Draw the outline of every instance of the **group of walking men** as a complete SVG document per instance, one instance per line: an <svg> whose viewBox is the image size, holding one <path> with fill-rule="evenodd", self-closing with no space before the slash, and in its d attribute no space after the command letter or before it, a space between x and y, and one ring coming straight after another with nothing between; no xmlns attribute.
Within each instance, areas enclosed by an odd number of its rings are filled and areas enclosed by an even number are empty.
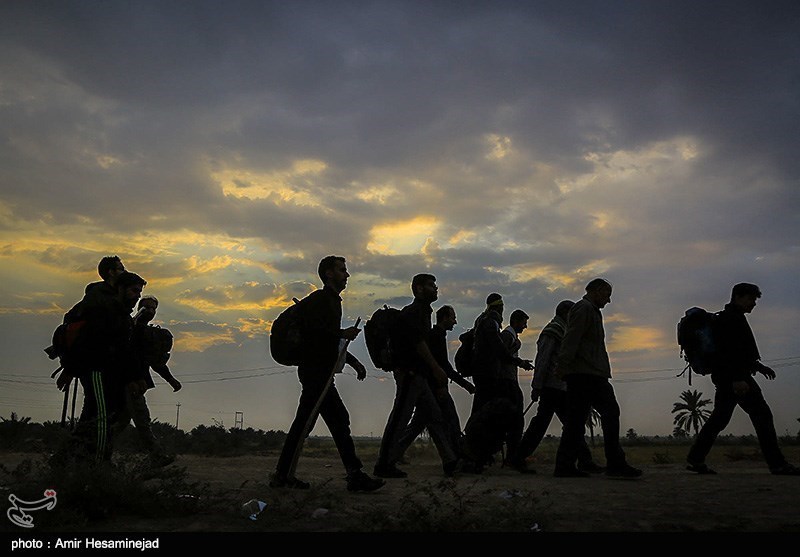
<svg viewBox="0 0 800 557"><path fill-rule="evenodd" d="M270 483L271 487L309 488L309 483L295 477L293 469L304 439L316 420L316 407L331 432L347 474L347 488L351 491L373 491L384 485L384 478L405 478L408 474L398 466L415 437L427 429L440 457L444 475L479 473L501 453L502 465L523 473L536 473L526 465L556 415L563 425L554 471L555 477L580 478L603 472L610 477L639 478L643 472L629 464L620 442L620 408L610 381L611 371L601 311L611 300L612 284L599 277L588 282L585 294L579 301L562 300L538 337L536 362L520 358L520 335L527 327L528 315L518 308L511 313L508 326L503 328L504 301L499 293L488 295L485 310L474 320L472 383L450 365L446 336L458 321L453 306L443 305L434 312L432 305L439 297L435 276L425 273L414 276L410 285L414 301L402 308L392 338L393 373L396 390L372 476L365 473L351 437L349 415L330 375L341 339L354 340L361 330L357 327L341 328L341 295L349 276L344 257L328 256L321 261L317 270L324 286L303 300L313 307L314 328L306 362L297 367L302 388L299 405ZM759 372L772 379L776 374L762 363L744 314L752 310L761 294L756 286L744 283L734 286L731 301L722 312L730 324L723 331L727 357L711 377L716 389L715 408L688 455L688 470L703 474L715 473L703 462L715 439L727 425L737 403L750 415L772 474L797 475L800 471L786 461L779 449L771 413L752 375ZM600 417L606 466L596 464L583 434L593 408ZM531 398L539 408L525 431L522 391L518 380L518 368L533 372ZM463 429L449 389L451 381L474 395L469 419ZM359 381L366 377L366 367L347 351L345 362L356 370Z"/></svg>
<svg viewBox="0 0 800 557"><path fill-rule="evenodd" d="M636 478L643 472L629 464L620 443L620 408L610 381L611 371L601 311L611 301L612 285L602 277L590 280L580 301L561 301L538 337L535 362L520 358L520 334L527 328L529 316L519 308L510 313L508 325L503 329L504 302L500 294L491 293L472 328L472 383L450 364L446 336L458 322L453 306L443 305L434 313L432 304L439 298L435 275L418 273L411 281L413 301L401 309L392 335L395 393L372 476L364 472L351 434L349 414L335 386L332 370L342 356L363 381L367 374L365 366L342 345L356 339L362 330L356 326L342 328L342 294L350 275L343 257L332 255L321 259L317 273L324 286L303 299L305 350L298 372L302 388L299 404L269 485L273 487L308 488L309 484L293 475L302 444L320 415L328 426L346 471L348 491L374 491L385 484L384 478L404 478L408 474L397 466L414 440L426 429L437 448L444 474L480 473L501 454L501 464L522 473L535 473L527 464L556 415L563 427L556 457L554 476L576 478L602 472L613 477ZM102 281L88 284L83 298L63 317L73 341L68 351L47 348L51 357L59 356L61 364L56 386L66 394L73 380L81 381L84 397L80 418L67 447L56 454L108 462L112 452L112 438L133 421L155 467L169 464L175 457L165 453L152 431L144 392L153 387L151 368L177 391L182 387L167 366L172 337L169 331L151 325L159 302L154 296L141 296L147 281L137 274L127 271L117 255L102 258L97 268ZM776 373L763 363L745 315L753 310L762 291L755 285L741 282L733 287L730 301L719 314L716 338L720 360L710 376L716 389L714 409L688 453L688 470L701 474L716 473L704 462L717 436L726 428L737 404L749 415L771 474L800 476L800 469L788 463L778 445L772 414L754 377L757 372L772 380ZM583 436L592 408L600 415L606 466L596 464ZM518 382L518 368L533 372L531 400L539 406L526 431L524 427L524 396ZM470 416L463 429L449 387L451 381L474 395Z"/></svg>
<svg viewBox="0 0 800 557"><path fill-rule="evenodd" d="M65 462L70 459L80 462L109 462L113 449L113 438L121 433L133 420L139 437L148 453L150 466L160 467L170 464L176 458L165 451L152 431L150 414L145 397L145 392L155 386L150 370L156 371L176 392L183 386L172 374L167 364L172 346L172 334L167 330L150 324L157 312L158 300L153 296L141 296L147 283L140 275L127 271L118 256L106 256L98 263L98 273L102 280L86 286L83 298L65 314L63 325L57 332L54 345L45 350L53 357L59 356L61 364L55 385L67 395L73 381L79 381L83 391L83 404L77 424L68 442L54 454L55 462Z"/></svg>

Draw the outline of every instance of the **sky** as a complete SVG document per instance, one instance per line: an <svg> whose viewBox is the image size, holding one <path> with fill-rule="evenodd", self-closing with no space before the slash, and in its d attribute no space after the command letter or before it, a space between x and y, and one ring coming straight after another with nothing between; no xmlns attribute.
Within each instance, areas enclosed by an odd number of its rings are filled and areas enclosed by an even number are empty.
<svg viewBox="0 0 800 557"><path fill-rule="evenodd" d="M148 281L145 291L161 300L156 322L176 335L170 366L185 387L176 394L161 379L146 396L154 419L188 430L200 424L287 431L301 390L294 370L272 362L267 344L270 324L292 299L320 287L316 264L329 253L346 257L351 277L343 296L344 326L366 319L383 303L398 307L411 302L410 277L422 271L437 276L440 303L454 305L459 322L449 336L451 356L491 292L503 294L508 312L520 307L531 316L520 355L533 360L538 334L562 299L579 300L588 281L600 275L614 284L612 302L602 310L623 432L668 436L673 430L671 407L688 388L714 398L708 377L676 377L684 367L676 340L676 324L689 306L722 309L735 282L756 282L764 293L750 319L764 361L778 372L774 382L758 377L781 435L800 430L800 156L800 5L793 2L706 2L198 1L5 1L0 7L0 416L28 416L37 422L60 419L63 398L49 377L57 365L43 353L57 324L96 276L99 258L114 253ZM362 383L349 368L336 380L357 436L380 436L395 392L392 377L371 365L362 334L350 347L370 371ZM451 385L463 422L469 414L470 395ZM740 408L727 433L754 433ZM527 406L531 375L519 374ZM329 434L321 420L313 434Z"/></svg>

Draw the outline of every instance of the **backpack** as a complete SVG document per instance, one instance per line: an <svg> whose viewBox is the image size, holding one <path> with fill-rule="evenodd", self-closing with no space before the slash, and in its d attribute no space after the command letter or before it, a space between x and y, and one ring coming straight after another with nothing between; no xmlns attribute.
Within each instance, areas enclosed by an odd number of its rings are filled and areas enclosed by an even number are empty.
<svg viewBox="0 0 800 557"><path fill-rule="evenodd" d="M60 367L53 375L57 374L63 367L77 363L73 348L74 349L83 331L83 327L87 324L87 320L81 317L81 303L79 302L65 314L62 323L57 326L52 335L51 345L44 349L45 352L51 360L59 359Z"/></svg>
<svg viewBox="0 0 800 557"><path fill-rule="evenodd" d="M394 371L394 364L392 352L391 339L395 331L396 326L402 310L385 305L373 313L364 326L365 341L370 358L377 369L389 372Z"/></svg>
<svg viewBox="0 0 800 557"><path fill-rule="evenodd" d="M716 368L717 354L715 342L715 325L719 312L711 313L700 307L693 307L686 310L684 315L677 324L677 341L680 348L680 354L688 364L678 377L682 375L688 370L688 379L691 386L691 372L701 375L708 375Z"/></svg>
<svg viewBox="0 0 800 557"><path fill-rule="evenodd" d="M463 377L471 377L474 373L474 357L475 329L471 328L459 335L460 344L454 356L454 361L457 372Z"/></svg>
<svg viewBox="0 0 800 557"><path fill-rule="evenodd" d="M281 312L272 324L269 337L270 354L277 363L288 366L295 366L300 364L303 351L302 326L302 317L298 298L293 298L293 304Z"/></svg>
<svg viewBox="0 0 800 557"><path fill-rule="evenodd" d="M174 341L172 333L168 330L157 325L147 325L147 335L145 344L143 348L146 361L150 366L157 365L164 365L169 360Z"/></svg>

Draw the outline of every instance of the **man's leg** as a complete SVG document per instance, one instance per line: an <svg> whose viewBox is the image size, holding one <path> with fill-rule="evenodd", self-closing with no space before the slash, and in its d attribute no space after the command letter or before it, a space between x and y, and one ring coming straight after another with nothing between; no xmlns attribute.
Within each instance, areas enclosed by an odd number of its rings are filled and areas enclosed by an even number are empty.
<svg viewBox="0 0 800 557"><path fill-rule="evenodd" d="M404 477L405 473L396 469L395 465L396 461L391 459L400 457L397 453L398 440L402 432L408 424L414 411L418 394L414 377L407 371L394 371L396 387L396 392L392 407L383 434L379 454L375 467L375 474L381 476Z"/></svg>
<svg viewBox="0 0 800 557"><path fill-rule="evenodd" d="M563 416L566 416L566 392L559 391L547 388L543 390L538 401L537 409L537 413L532 419L520 442L517 459L520 463L533 454L544 437L549 426L556 411L556 398L559 394L563 400L562 404L564 408ZM563 425L566 418L561 420Z"/></svg>
<svg viewBox="0 0 800 557"><path fill-rule="evenodd" d="M414 378L414 385L413 390L416 394L416 407L424 416L428 416L427 426L438 452L446 473L453 473L458 458L450 439L450 435L438 402L426 378L416 374ZM393 462L402 455L398 446L394 452L390 454Z"/></svg>
<svg viewBox="0 0 800 557"><path fill-rule="evenodd" d="M709 418L702 427L688 453L687 460L690 466L704 468L705 460L719 434L727 427L737 403L736 397L730 384L724 384L715 387L715 396L714 407Z"/></svg>
<svg viewBox="0 0 800 557"><path fill-rule="evenodd" d="M612 471L622 469L627 465L625 454L621 446L619 438L620 434L620 408L615 396L613 387L608 379L599 376L590 378L594 385L592 392L592 405L597 411L601 419L601 426L603 433L605 455L608 469ZM576 445L576 456L580 446Z"/></svg>
<svg viewBox="0 0 800 557"><path fill-rule="evenodd" d="M567 415L562 430L562 434L556 456L555 475L576 476L584 476L584 474L577 473L576 464L578 448L584 440L585 424L592 406L591 391L591 385L588 381L586 375L573 374L566 377L567 386Z"/></svg>
<svg viewBox="0 0 800 557"><path fill-rule="evenodd" d="M277 464L273 484L278 485L287 485L287 481L291 486L308 487L306 483L289 477L290 470L296 453L304 441L304 437L306 433L306 428L318 399L325 386L325 382L316 377L313 372L300 373L302 389L295 417L289 429ZM312 422L310 430L314 427ZM313 422L317 421L315 416Z"/></svg>
<svg viewBox="0 0 800 557"><path fill-rule="evenodd" d="M405 453L413 443L425 430L430 417L422 414L425 414L415 407L411 420L398 436L397 445L397 452L399 455L397 462L403 460Z"/></svg>
<svg viewBox="0 0 800 557"><path fill-rule="evenodd" d="M336 445L343 464L348 475L352 474L362 469L362 463L357 456L353 439L351 434L349 414L335 386L331 385L320 408L320 415L326 424Z"/></svg>
<svg viewBox="0 0 800 557"><path fill-rule="evenodd" d="M775 470L787 465L786 460L779 446L772 413L759 386L753 378L748 378L749 391L739 400L739 404L748 415L755 429L762 453L770 470Z"/></svg>

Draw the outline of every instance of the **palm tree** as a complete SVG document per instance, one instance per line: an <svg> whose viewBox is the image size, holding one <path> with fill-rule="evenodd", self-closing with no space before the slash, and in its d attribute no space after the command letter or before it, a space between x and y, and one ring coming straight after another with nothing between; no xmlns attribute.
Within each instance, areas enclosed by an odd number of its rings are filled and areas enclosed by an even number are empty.
<svg viewBox="0 0 800 557"><path fill-rule="evenodd" d="M592 407L588 417L587 418L586 426L589 428L590 433L591 445L595 447L594 427L601 425L601 418L599 413Z"/></svg>
<svg viewBox="0 0 800 557"><path fill-rule="evenodd" d="M676 414L674 418L673 423L678 427L689 433L693 430L696 436L703 424L707 421L711 414L711 410L702 407L712 403L711 399L702 399L702 393L696 390L692 391L686 390L681 393L679 402L674 403L672 413Z"/></svg>

